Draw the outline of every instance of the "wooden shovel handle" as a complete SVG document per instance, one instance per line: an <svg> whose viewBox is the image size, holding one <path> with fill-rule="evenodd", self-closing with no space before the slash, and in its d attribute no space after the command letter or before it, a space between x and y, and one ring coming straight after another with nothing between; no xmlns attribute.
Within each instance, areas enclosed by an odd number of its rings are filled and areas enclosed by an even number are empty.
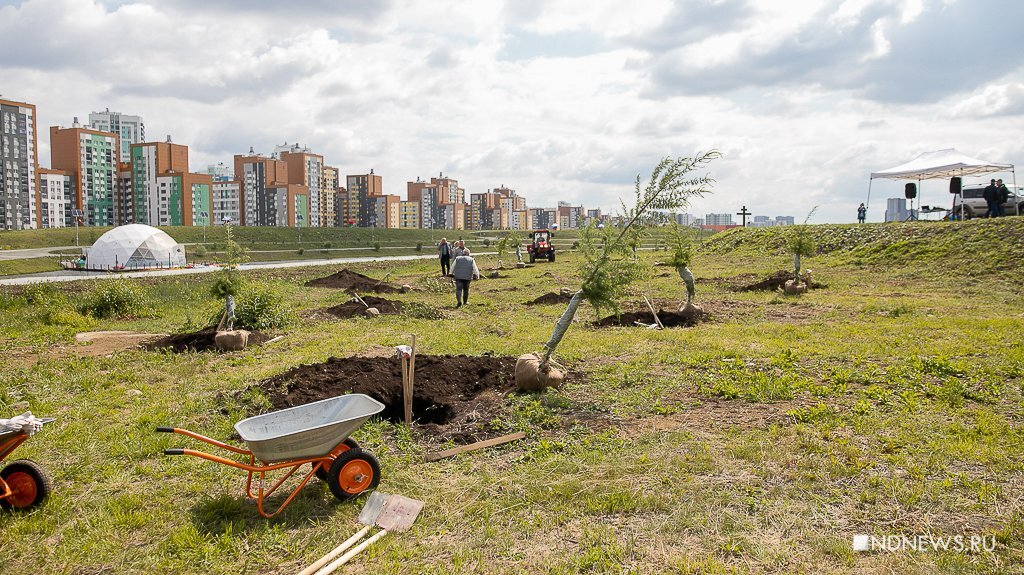
<svg viewBox="0 0 1024 575"><path fill-rule="evenodd" d="M370 530L371 526L367 525L362 529L333 550L303 570L297 575L312 575L327 563L342 553L358 541L364 537L366 533Z"/></svg>
<svg viewBox="0 0 1024 575"><path fill-rule="evenodd" d="M339 567L347 562L377 540L387 534L388 530L381 530L339 558L316 573L316 575L328 575L333 572Z"/></svg>

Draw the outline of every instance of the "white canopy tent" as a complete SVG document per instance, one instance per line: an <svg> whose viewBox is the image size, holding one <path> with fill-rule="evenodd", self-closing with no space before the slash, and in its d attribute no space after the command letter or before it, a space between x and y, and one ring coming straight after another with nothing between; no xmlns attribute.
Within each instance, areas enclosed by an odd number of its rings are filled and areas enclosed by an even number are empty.
<svg viewBox="0 0 1024 575"><path fill-rule="evenodd" d="M927 179L948 179L955 177L973 176L996 172L1010 171L1013 176L1013 186L1016 190L1014 165L991 162L972 157L951 148L930 152L925 152L909 162L878 172L872 173L870 181L879 178L898 180L916 180L920 191L920 181ZM870 203L871 185L869 181L868 204ZM918 197L920 205L920 192Z"/></svg>

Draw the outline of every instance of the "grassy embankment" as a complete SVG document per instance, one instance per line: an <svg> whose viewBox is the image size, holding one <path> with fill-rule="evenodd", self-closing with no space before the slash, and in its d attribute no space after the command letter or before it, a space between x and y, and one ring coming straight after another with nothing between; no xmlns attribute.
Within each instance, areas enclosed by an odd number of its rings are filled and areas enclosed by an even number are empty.
<svg viewBox="0 0 1024 575"><path fill-rule="evenodd" d="M782 230L741 230L717 235L699 250L691 267L698 278L698 301L712 313L711 321L690 329L592 328L593 310L584 310L559 349L576 375L561 391L509 396L510 415L496 427L529 433L524 442L436 463L420 461L432 442L397 425L374 420L355 434L384 463L382 489L426 500L428 506L412 531L382 540L346 572L403 573L1013 573L1024 563L1024 403L1024 338L1020 257L1024 220L814 227L822 253L805 263L827 287L796 298L730 289L792 264L781 248ZM294 573L355 531L359 504L336 504L324 487L308 486L280 520L263 520L243 498L244 473L193 459L163 457L161 450L188 442L152 432L156 425L174 424L228 439L233 423L267 405L254 383L296 365L406 342L408 333L418 333L421 353L516 354L540 348L562 308L521 303L574 282L574 262L569 257L474 284L473 305L454 311L452 295L438 288L432 262L361 266L362 271L424 288L395 298L441 309L444 319L397 316L331 322L297 319L279 344L229 355L127 351L108 357L76 358L70 337L83 329L177 330L213 315L218 305L207 293L210 277L178 277L144 282L153 310L146 318L99 321L32 306L15 290L0 298L0 348L7 366L0 375L0 415L24 406L59 419L18 450L52 470L56 491L47 505L27 515L0 514L0 559L10 572L81 573ZM854 553L850 538L857 535L992 535L998 540L996 553ZM346 300L342 293L300 286L328 269L303 269L252 274L271 283L297 311ZM653 274L622 304L636 309L642 292L666 304L686 298L677 275L652 266ZM92 285L57 286L79 301Z"/></svg>

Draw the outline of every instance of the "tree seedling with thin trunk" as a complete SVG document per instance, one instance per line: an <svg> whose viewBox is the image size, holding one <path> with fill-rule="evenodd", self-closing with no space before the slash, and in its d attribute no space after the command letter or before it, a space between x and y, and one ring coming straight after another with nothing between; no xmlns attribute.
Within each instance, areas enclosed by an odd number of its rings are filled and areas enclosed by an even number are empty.
<svg viewBox="0 0 1024 575"><path fill-rule="evenodd" d="M708 176L690 176L691 172L702 168L721 155L716 151L711 151L692 157L663 158L654 169L646 186L642 188L640 176L635 179L635 206L627 207L624 201L621 228L611 227L599 230L592 226L582 229L580 237L580 275L583 279L580 289L574 293L541 353L526 354L518 358L515 371L516 387L521 390L536 390L560 386L565 374L553 364L552 356L572 322L581 301L585 299L599 311L603 308L618 310L617 301L627 286L644 273L633 249L632 233L635 226L647 226L654 212L679 210L687 206L690 198L708 193L713 179Z"/></svg>
<svg viewBox="0 0 1024 575"><path fill-rule="evenodd" d="M808 214L803 223L792 227L787 237L787 247L794 256L794 274L793 279L786 282L784 292L792 295L806 292L809 287L809 274L806 279L801 276L802 258L809 257L814 254L816 247L808 223L818 207L816 205Z"/></svg>

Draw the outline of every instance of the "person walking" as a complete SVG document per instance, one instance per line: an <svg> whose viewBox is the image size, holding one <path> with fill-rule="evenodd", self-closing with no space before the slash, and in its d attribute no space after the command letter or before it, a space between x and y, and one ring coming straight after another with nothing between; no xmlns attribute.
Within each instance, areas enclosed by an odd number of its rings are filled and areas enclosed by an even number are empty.
<svg viewBox="0 0 1024 575"><path fill-rule="evenodd" d="M442 238L437 247L441 268L441 272L442 276L447 276L450 272L450 264L452 253L452 246L447 242L446 238Z"/></svg>
<svg viewBox="0 0 1024 575"><path fill-rule="evenodd" d="M459 257L468 253L468 249L465 246L465 242L461 239L456 241L453 249L452 254L453 258Z"/></svg>
<svg viewBox="0 0 1024 575"><path fill-rule="evenodd" d="M467 304L469 295L471 281L480 278L479 270L475 262L470 253L469 249L463 247L463 255L455 258L452 267L452 274L455 280L456 290L457 307Z"/></svg>
<svg viewBox="0 0 1024 575"><path fill-rule="evenodd" d="M1004 184L1002 179L998 179L996 182L996 192L995 196L996 204L996 212L998 217L1002 217L1005 216L1005 204L1009 199L1009 190Z"/></svg>
<svg viewBox="0 0 1024 575"><path fill-rule="evenodd" d="M985 215L986 218L996 217L997 211L997 200L998 190L995 179L990 179L990 185L985 188L983 192L983 198L986 202L987 208Z"/></svg>
<svg viewBox="0 0 1024 575"><path fill-rule="evenodd" d="M867 209L864 203L861 203L857 210L857 215L858 223L863 224L866 220L866 215Z"/></svg>

